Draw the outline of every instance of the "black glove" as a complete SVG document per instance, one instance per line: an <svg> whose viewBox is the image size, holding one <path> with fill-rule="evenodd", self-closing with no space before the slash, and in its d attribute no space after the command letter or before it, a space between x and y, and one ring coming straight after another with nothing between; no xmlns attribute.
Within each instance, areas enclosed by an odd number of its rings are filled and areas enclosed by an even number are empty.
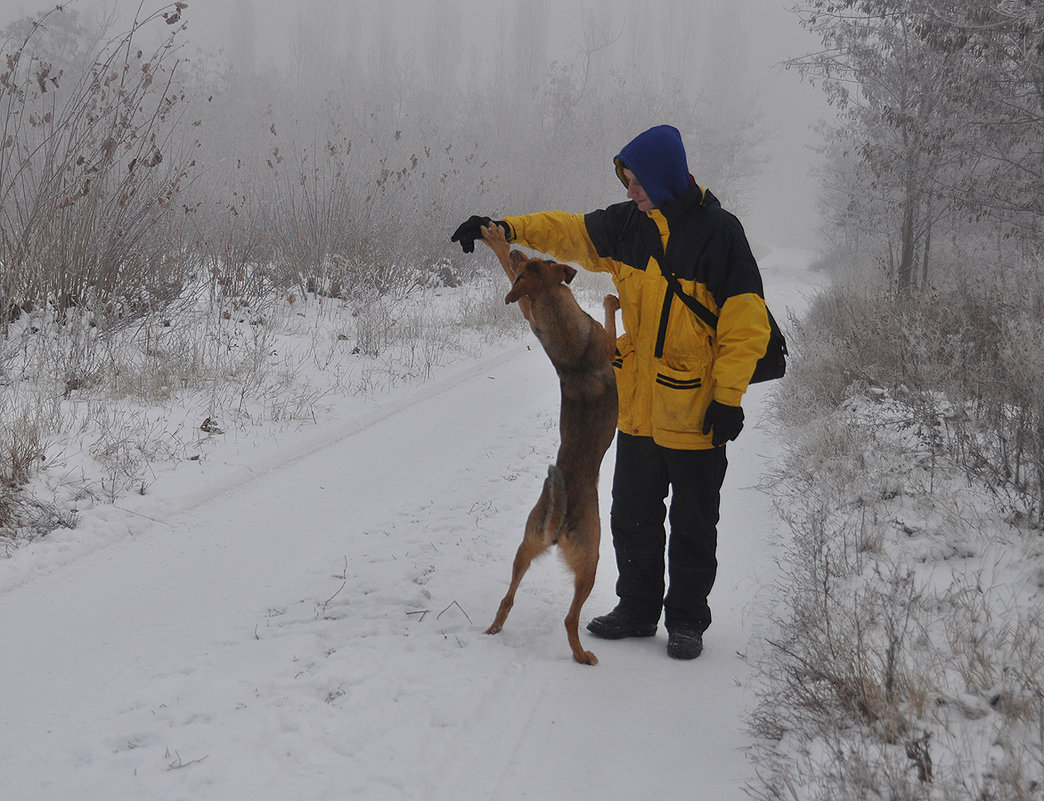
<svg viewBox="0 0 1044 801"><path fill-rule="evenodd" d="M713 428L712 445L717 448L729 441L736 439L743 427L744 414L741 407L731 406L712 400L709 405L704 418L703 427L703 434L710 434Z"/></svg>
<svg viewBox="0 0 1044 801"><path fill-rule="evenodd" d="M493 220L489 217L473 215L456 229L451 237L451 242L459 242L464 253L470 253L474 251L474 245L475 241L482 238L482 228L494 223L500 226L504 231L506 237L510 238L511 234L510 227L506 222L499 220Z"/></svg>

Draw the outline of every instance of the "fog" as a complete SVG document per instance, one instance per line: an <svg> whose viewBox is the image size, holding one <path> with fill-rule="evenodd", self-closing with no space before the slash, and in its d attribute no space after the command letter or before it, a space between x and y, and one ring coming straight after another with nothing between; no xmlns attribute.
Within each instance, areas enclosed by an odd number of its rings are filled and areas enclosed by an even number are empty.
<svg viewBox="0 0 1044 801"><path fill-rule="evenodd" d="M742 218L753 244L811 245L815 226L813 167L814 123L829 113L821 94L779 66L782 60L814 48L783 0L659 0L638 5L620 0L591 4L571 0L435 1L426 3L392 0L377 4L351 0L308 0L298 3L239 0L192 0L183 12L185 49L193 60L219 68L230 64L243 73L292 72L310 59L338 67L316 71L335 81L348 81L347 69L370 72L393 64L421 75L441 69L431 91L449 94L484 80L502 87L507 101L528 96L517 66L524 63L538 82L551 63L584 63L596 92L600 79L618 73L670 75L704 97L702 108L708 115L736 113L722 106L741 95L761 112L755 137L760 143L741 159L758 162L745 184L709 185ZM608 109L630 136L663 121L679 126L690 152L690 169L698 181L721 175L715 166L693 157L704 144L687 120L661 118L627 108ZM134 17L168 5L154 0L138 0L75 0L66 7L77 10L83 20L105 20L122 30ZM611 176L610 159L627 140L622 136L586 163L605 165L605 181L597 187L597 206L622 200L622 192ZM0 25L41 10L46 6L22 0L0 0ZM540 187L527 187L526 195L539 207L561 207L564 202L550 186L542 193ZM548 24L530 26L540 34L526 42L525 15L546 16ZM504 162L533 158L528 154L494 149ZM432 53L435 41L452 43L455 53ZM394 93L398 70L390 70L387 92ZM514 164L513 174L525 173L525 164ZM565 172L572 164L564 162L553 168ZM553 163L557 154L549 151L542 156ZM727 75L729 86L720 85L719 75ZM505 208L502 213L535 209ZM475 212L493 213L476 205Z"/></svg>

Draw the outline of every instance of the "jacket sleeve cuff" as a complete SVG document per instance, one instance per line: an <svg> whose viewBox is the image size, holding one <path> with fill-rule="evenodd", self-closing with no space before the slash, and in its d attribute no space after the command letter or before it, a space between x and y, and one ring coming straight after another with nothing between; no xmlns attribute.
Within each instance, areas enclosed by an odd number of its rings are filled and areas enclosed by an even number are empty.
<svg viewBox="0 0 1044 801"><path fill-rule="evenodd" d="M740 407L744 391L739 389L719 386L714 388L713 399L722 404L729 406Z"/></svg>
<svg viewBox="0 0 1044 801"><path fill-rule="evenodd" d="M509 231L507 237L506 237L509 242L518 242L518 226L519 218L516 216L508 216L502 220L507 224Z"/></svg>

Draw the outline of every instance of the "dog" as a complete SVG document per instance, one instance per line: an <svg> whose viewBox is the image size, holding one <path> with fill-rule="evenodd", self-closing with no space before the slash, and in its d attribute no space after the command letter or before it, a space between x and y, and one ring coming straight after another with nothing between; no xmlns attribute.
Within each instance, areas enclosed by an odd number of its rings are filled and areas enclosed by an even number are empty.
<svg viewBox="0 0 1044 801"><path fill-rule="evenodd" d="M618 416L618 398L612 361L616 350L615 312L620 308L617 296L609 295L604 298L605 327L581 309L568 287L577 271L570 266L527 256L517 250L510 250L502 228L492 223L483 229L483 241L495 252L512 285L504 302L517 303L558 373L561 389L560 444L555 463L550 466L540 497L528 516L522 541L513 562L511 583L486 634L499 633L512 607L519 583L533 560L555 543L574 574L574 596L564 623L574 659L581 664L595 665L598 658L582 647L578 633L580 610L593 588L599 554L600 522L598 503L598 475L602 459L613 439Z"/></svg>

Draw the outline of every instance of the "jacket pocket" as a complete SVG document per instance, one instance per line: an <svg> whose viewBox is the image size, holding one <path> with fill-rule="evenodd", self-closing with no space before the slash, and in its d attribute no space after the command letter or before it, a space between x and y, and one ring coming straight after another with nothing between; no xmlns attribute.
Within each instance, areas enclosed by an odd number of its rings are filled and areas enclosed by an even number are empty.
<svg viewBox="0 0 1044 801"><path fill-rule="evenodd" d="M701 366L695 369L677 369L669 367L661 362L657 369L653 399L653 421L655 428L678 432L697 432L702 430L703 417L708 403L710 378L708 372Z"/></svg>

